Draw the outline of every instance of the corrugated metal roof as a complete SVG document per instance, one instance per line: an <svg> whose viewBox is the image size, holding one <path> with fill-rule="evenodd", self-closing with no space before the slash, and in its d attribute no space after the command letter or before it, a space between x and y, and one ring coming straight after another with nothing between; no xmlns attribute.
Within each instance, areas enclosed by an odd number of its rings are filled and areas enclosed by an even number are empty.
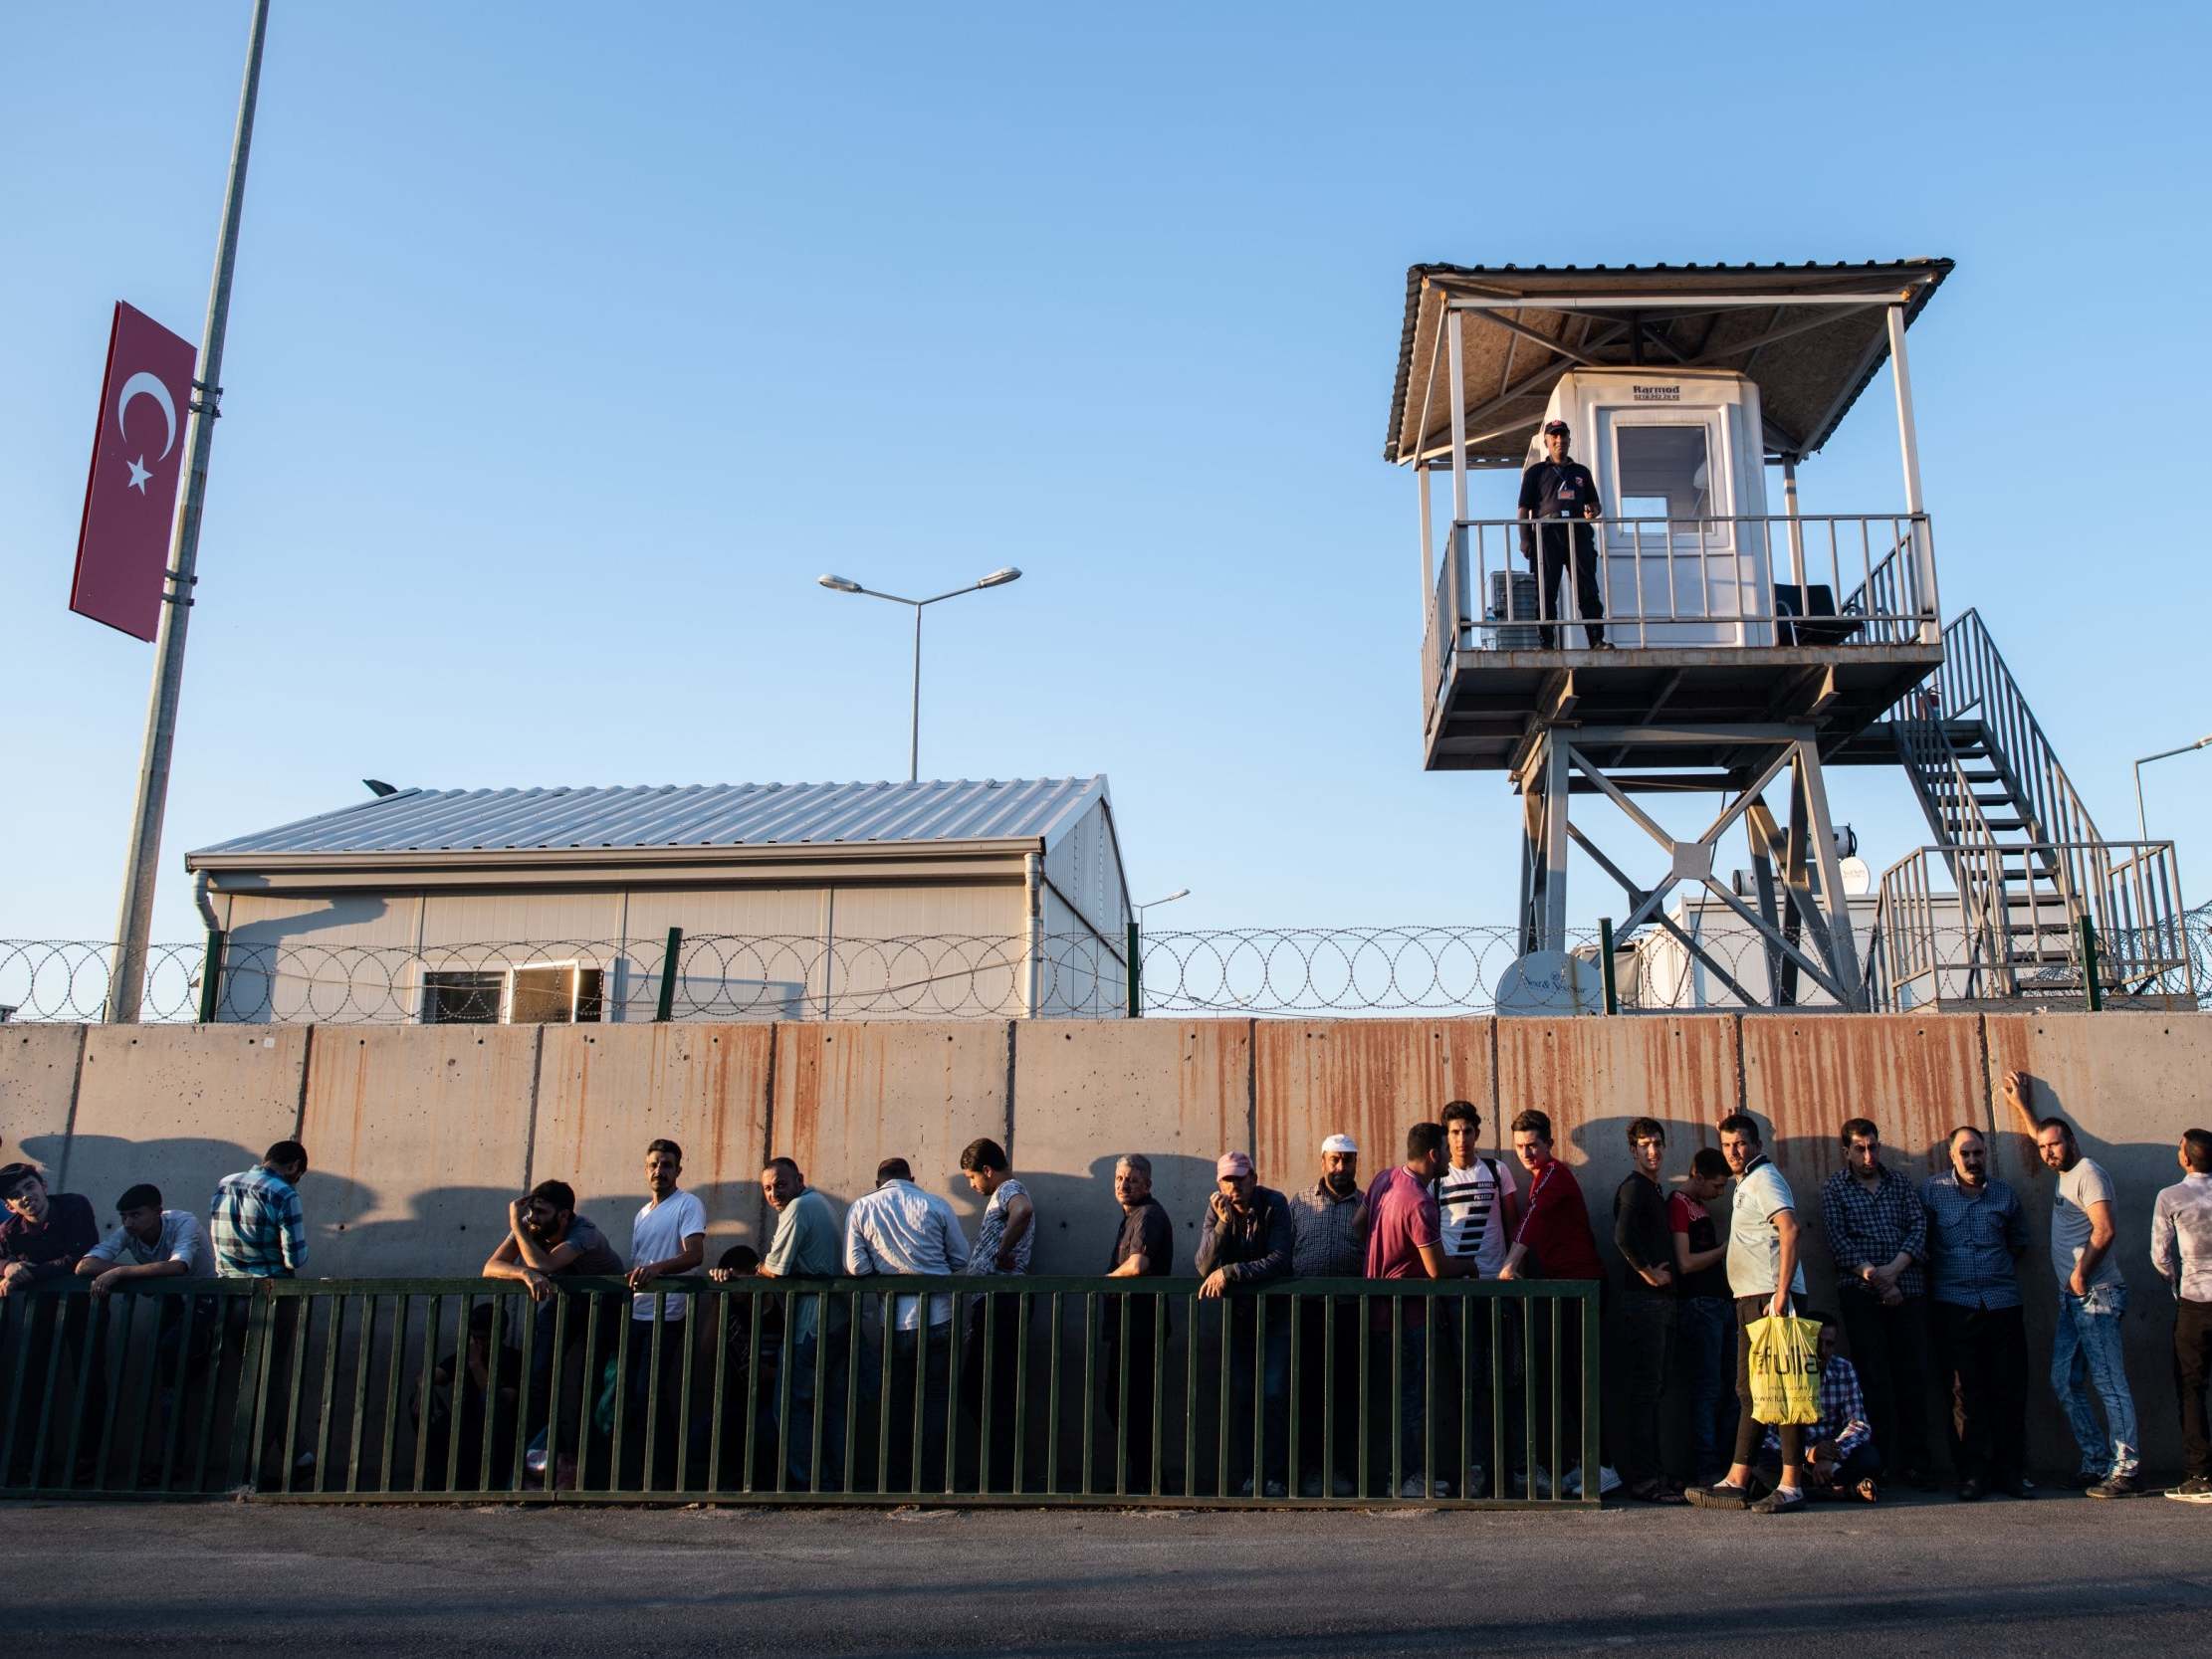
<svg viewBox="0 0 2212 1659"><path fill-rule="evenodd" d="M1109 792L1103 774L1080 779L583 787L457 790L410 789L187 853L187 868L203 858L270 855L463 852L914 844L1036 839L1052 844Z"/></svg>
<svg viewBox="0 0 2212 1659"><path fill-rule="evenodd" d="M1948 259L1920 258L1894 261L1786 264L1470 267L1437 263L1411 267L1384 459L1395 462L1448 443L1449 408L1440 370L1430 385L1428 368L1438 358L1446 297L1526 298L1518 322L1559 344L1547 360L1543 344L1474 313L1460 313L1468 410L1480 437L1470 434L1469 457L1479 464L1519 466L1556 377L1576 365L1574 353L1605 364L1630 365L1629 334L1639 325L1652 352L1642 364L1657 375L1672 364L1737 369L1759 383L1765 412L1801 458L1819 451L1887 356L1884 320L1876 312L1837 311L1832 322L1761 345L1781 318L1742 309L1706 316L1655 308L1641 312L1636 301L1671 293L1806 297L1894 285L1907 300L1908 325L1953 267ZM1544 309L1545 297L1618 300L1616 308L1568 313ZM1601 320L1624 324L1617 337L1593 336L1588 325ZM1569 335L1576 317L1584 331Z"/></svg>

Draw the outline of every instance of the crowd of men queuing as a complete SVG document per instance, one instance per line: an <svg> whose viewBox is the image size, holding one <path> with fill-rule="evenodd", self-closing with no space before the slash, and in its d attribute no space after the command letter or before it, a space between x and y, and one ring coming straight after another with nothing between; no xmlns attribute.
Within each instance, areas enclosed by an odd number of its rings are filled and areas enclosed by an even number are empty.
<svg viewBox="0 0 2212 1659"><path fill-rule="evenodd" d="M1458 1100L1406 1134L1404 1157L1363 1185L1353 1138L1329 1135L1311 1177L1283 1191L1264 1185L1245 1151L1221 1154L1192 1263L1202 1308L1217 1304L1225 1456L1236 1493L1287 1497L1295 1432L1301 1497L1365 1498L1350 1447L1396 1421L1400 1498L1583 1495L1586 1481L1644 1502L1791 1514L1815 1496L1874 1503L1888 1483L1938 1490L1930 1398L1947 1393L1946 1460L1958 1500L2034 1496L2025 1450L2030 1357L2018 1264L2031 1245L2021 1198L1991 1171L1987 1137L1968 1126L1948 1136L1943 1172L1919 1181L1886 1163L1879 1126L1857 1116L1840 1125L1843 1165L1821 1190L1820 1222L1836 1277L1827 1311L1811 1309L1797 1201L1749 1114L1731 1113L1670 1185L1665 1127L1647 1117L1626 1127L1633 1167L1613 1198L1613 1235L1625 1272L1610 1287L1582 1190L1538 1109L1512 1118L1510 1159L1482 1151L1480 1112ZM907 1159L886 1158L842 1222L789 1156L772 1157L760 1178L774 1223L765 1253L739 1244L707 1266L705 1206L682 1186L682 1148L658 1139L645 1149L646 1201L631 1220L626 1257L559 1179L514 1199L483 1275L522 1286L538 1326L529 1363L487 1304L475 1307L412 1409L436 1466L528 1440L532 1477L574 1484L617 1375L635 1412L712 1342L724 1344L722 1399L759 1413L753 1434L724 1433L781 1465L763 1478L829 1489L847 1464L848 1399L886 1377L891 1491L945 1476L950 1407L969 1425L956 1479L1007 1491L1023 1381L1017 1281L1031 1271L1039 1212L997 1141L980 1138L960 1155L961 1173L986 1203L972 1243L945 1197L919 1186ZM119 1195L117 1227L104 1238L88 1198L50 1189L34 1164L0 1166L0 1296L64 1274L88 1279L92 1304L152 1278L290 1279L307 1265L303 1145L287 1141L217 1186L205 1223L143 1182ZM2035 1114L2032 1079L2011 1072L2001 1091L2057 1184L2049 1241L2058 1317L2048 1375L2081 1449L2074 1485L2103 1499L2142 1491L2137 1417L2119 1335L2127 1300L2113 1183L2061 1117ZM1250 1293L1303 1280L1598 1281L1613 1316L1617 1407L1601 1426L1601 1468L1545 1469L1542 1448L1582 1446L1580 1322L1492 1322L1485 1306L1456 1298L1373 1299L1364 1330L1355 1298L1333 1296L1345 1315L1298 1322L1300 1407L1288 1410L1292 1324ZM2183 1178L2157 1193L2143 1244L2174 1299L2173 1365L2186 1470L2167 1497L2212 1505L2206 1390L2212 1371L2212 1132L2187 1130L2176 1148ZM1144 1490L1169 1458L1154 1396L1163 1317L1146 1298L1099 1296L1096 1406ZM717 1281L857 1281L881 1275L964 1279L952 1293L887 1297L865 1377L849 1374L862 1296L734 1297L707 1338L692 1342L691 1299L658 1282L704 1271ZM1749 1332L1757 1320L1794 1314L1821 1322L1818 1422L1762 1424L1753 1409ZM1112 1172L1119 1222L1103 1271L1113 1280L1176 1276L1176 1234L1141 1152ZM574 1281L626 1279L630 1305L584 1350L583 1319L552 1320ZM151 1355L165 1412L183 1371L181 1298L164 1298ZM716 1426L704 1409L683 1424L672 1407L652 1456L703 1458ZM1666 1400L1686 1405L1687 1482L1668 1477ZM312 1464L312 1455L274 1436L262 1449L262 1480ZM293 1334L279 1324L270 1398L282 1398ZM1525 1387L1546 1403L1534 1441L1517 1398ZM565 1364L579 1380L556 1413L553 1376ZM203 1318L208 1341L243 1313Z"/></svg>

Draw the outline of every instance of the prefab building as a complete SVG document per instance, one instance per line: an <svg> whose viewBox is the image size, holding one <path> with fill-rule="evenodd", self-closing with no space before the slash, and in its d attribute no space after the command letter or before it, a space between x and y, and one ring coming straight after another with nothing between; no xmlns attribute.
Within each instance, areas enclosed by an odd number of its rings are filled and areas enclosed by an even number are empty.
<svg viewBox="0 0 2212 1659"><path fill-rule="evenodd" d="M434 1023L678 1019L1102 1016L1125 1011L1129 900L1106 777L1031 780L451 790L408 789L188 853L209 928L220 934L214 1009L221 1019L416 1020Z"/></svg>

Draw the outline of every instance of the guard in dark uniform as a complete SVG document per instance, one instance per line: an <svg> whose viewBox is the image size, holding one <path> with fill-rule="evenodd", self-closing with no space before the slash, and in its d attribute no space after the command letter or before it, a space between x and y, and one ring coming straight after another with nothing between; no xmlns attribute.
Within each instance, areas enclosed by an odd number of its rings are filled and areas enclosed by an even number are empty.
<svg viewBox="0 0 2212 1659"><path fill-rule="evenodd" d="M1567 457L1569 429L1563 421L1551 420L1542 429L1547 458L1524 469L1518 504L1522 518L1570 521L1522 527L1521 548L1540 580L1543 599L1540 615L1554 621L1561 616L1561 589L1571 537L1577 599L1591 649L1607 648L1600 620L1604 613L1598 578L1595 539L1587 520L1598 517L1600 508L1595 480L1587 467ZM1557 648L1559 630L1549 622L1540 630L1544 649Z"/></svg>

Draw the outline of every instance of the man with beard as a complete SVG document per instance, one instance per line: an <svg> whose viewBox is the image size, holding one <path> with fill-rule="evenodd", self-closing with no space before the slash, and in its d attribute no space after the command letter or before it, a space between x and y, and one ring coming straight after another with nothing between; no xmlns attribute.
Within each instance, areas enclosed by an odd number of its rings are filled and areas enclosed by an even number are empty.
<svg viewBox="0 0 2212 1659"><path fill-rule="evenodd" d="M533 1439L530 1466L535 1474L553 1462L558 1484L573 1485L572 1427L585 1377L596 1375L597 1365L576 1363L586 1336L586 1309L580 1302L569 1305L557 1352L555 1344L557 1280L621 1276L621 1259L592 1221L576 1213L574 1189L566 1182L549 1178L509 1204L509 1231L484 1265L483 1277L521 1282L535 1305L527 1423ZM552 1384L557 1364L564 1378L564 1424L555 1441L563 1449L550 1458L545 1444ZM598 1359L611 1349L612 1318L603 1318Z"/></svg>
<svg viewBox="0 0 2212 1659"><path fill-rule="evenodd" d="M1300 1496L1354 1497L1354 1482L1348 1470L1356 1465L1358 1425L1358 1355L1357 1301L1351 1298L1308 1298L1299 1305L1299 1364L1301 1387L1299 1435ZM1352 1138L1338 1132L1322 1141L1320 1179L1287 1195L1293 1232L1292 1267L1297 1278L1363 1278L1369 1213L1358 1180L1359 1147Z"/></svg>

